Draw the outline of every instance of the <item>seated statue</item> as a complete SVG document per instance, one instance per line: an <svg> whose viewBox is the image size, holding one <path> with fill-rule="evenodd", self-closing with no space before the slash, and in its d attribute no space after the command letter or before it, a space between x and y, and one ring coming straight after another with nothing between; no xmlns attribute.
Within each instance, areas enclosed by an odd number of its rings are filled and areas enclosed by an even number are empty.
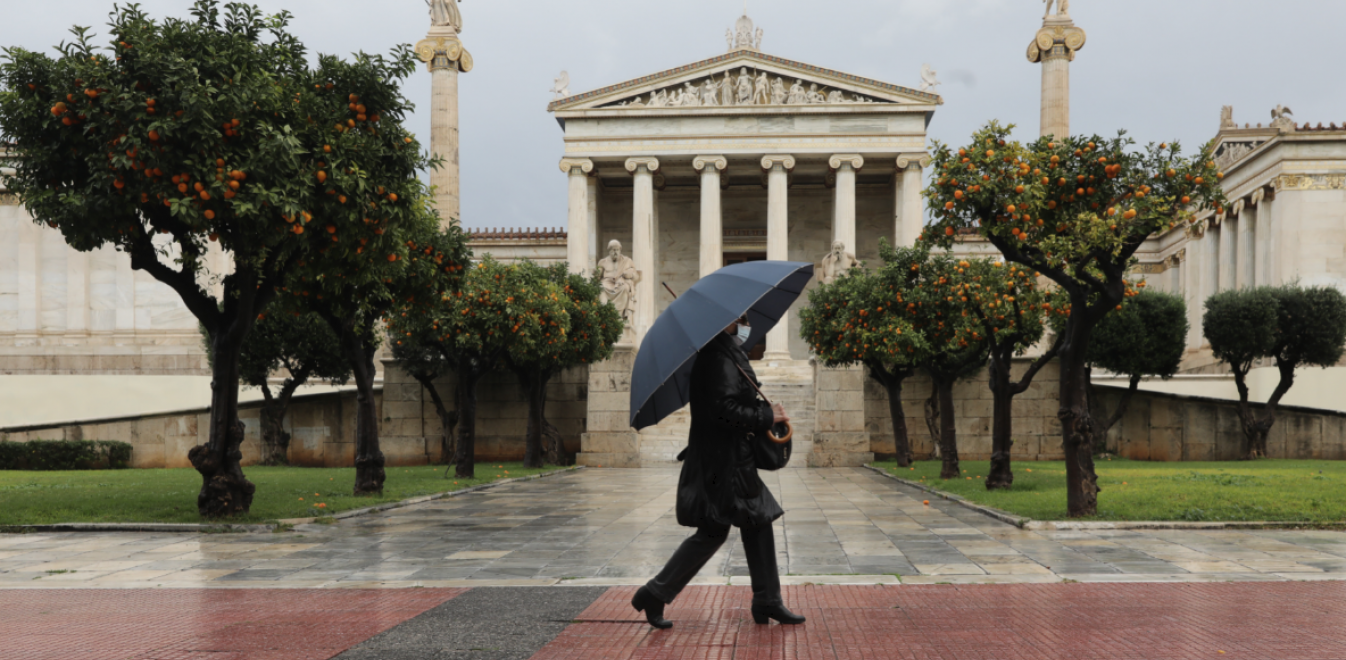
<svg viewBox="0 0 1346 660"><path fill-rule="evenodd" d="M832 245L832 250L822 258L820 266L817 270L819 283L830 284L853 267L858 265L858 261L853 254L847 252L844 243L836 240Z"/></svg>

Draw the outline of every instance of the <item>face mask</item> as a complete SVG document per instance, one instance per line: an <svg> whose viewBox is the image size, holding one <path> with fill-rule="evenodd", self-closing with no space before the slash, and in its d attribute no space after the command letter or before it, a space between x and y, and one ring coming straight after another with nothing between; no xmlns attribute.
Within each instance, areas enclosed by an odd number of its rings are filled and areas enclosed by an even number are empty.
<svg viewBox="0 0 1346 660"><path fill-rule="evenodd" d="M751 335L751 327L743 325L739 325L737 329L736 340L741 347L748 340Z"/></svg>

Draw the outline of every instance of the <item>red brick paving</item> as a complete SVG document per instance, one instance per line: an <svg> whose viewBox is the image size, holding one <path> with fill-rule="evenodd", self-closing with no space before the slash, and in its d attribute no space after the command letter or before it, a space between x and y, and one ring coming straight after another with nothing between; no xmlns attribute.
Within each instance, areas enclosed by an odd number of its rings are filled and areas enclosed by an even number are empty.
<svg viewBox="0 0 1346 660"><path fill-rule="evenodd" d="M357 590L245 589L175 589L171 590L0 590L0 660L299 660L325 660L369 638L467 591L460 589Z"/></svg>
<svg viewBox="0 0 1346 660"><path fill-rule="evenodd" d="M812 659L845 660L1340 660L1346 657L1346 582L1243 583L872 586L810 586L785 588L786 605L810 618L804 626L755 626L749 612L751 593L747 587L690 587L665 613L676 624L671 631L656 631L644 624L628 604L635 588L614 588L594 603L556 639L534 656L532 660L797 660Z"/></svg>

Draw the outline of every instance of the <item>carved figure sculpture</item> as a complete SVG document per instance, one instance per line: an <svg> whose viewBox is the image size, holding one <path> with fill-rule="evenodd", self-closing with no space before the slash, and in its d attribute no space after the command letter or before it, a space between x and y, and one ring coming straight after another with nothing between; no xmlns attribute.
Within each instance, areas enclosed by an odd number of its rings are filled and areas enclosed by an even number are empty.
<svg viewBox="0 0 1346 660"><path fill-rule="evenodd" d="M778 77L772 81L771 90L771 103L775 105L780 105L785 103L788 97L788 93L784 85L782 78Z"/></svg>
<svg viewBox="0 0 1346 660"><path fill-rule="evenodd" d="M720 85L720 105L729 106L734 104L735 92L735 88L731 73L727 71Z"/></svg>
<svg viewBox="0 0 1346 660"><path fill-rule="evenodd" d="M1273 120L1286 118L1293 115L1293 111L1285 106L1279 104L1270 112Z"/></svg>
<svg viewBox="0 0 1346 660"><path fill-rule="evenodd" d="M651 93L649 102L648 103L648 107L655 108L665 107L667 104L667 96L663 89Z"/></svg>
<svg viewBox="0 0 1346 660"><path fill-rule="evenodd" d="M818 89L817 84L812 84L807 95L807 102L811 104L819 104L824 102L824 96Z"/></svg>
<svg viewBox="0 0 1346 660"><path fill-rule="evenodd" d="M804 104L808 103L807 93L803 85L802 80L798 80L791 86L787 102L789 104Z"/></svg>
<svg viewBox="0 0 1346 660"><path fill-rule="evenodd" d="M613 239L608 245L608 256L598 262L596 271L599 277L602 290L599 303L611 304L618 310L628 327L633 327L631 323L633 319L636 305L636 286L641 278L640 274L635 268L633 260L621 253L621 243Z"/></svg>
<svg viewBox="0 0 1346 660"><path fill-rule="evenodd" d="M737 90L736 103L739 105L750 105L753 99L754 79L746 67L741 69L740 75L737 80Z"/></svg>
<svg viewBox="0 0 1346 660"><path fill-rule="evenodd" d="M1233 118L1233 106L1223 106L1221 111L1220 128L1237 128L1237 125Z"/></svg>
<svg viewBox="0 0 1346 660"><path fill-rule="evenodd" d="M685 82L682 94L682 106L699 106L700 102L699 91L691 82Z"/></svg>
<svg viewBox="0 0 1346 660"><path fill-rule="evenodd" d="M568 87L570 81L568 72L563 70L558 77L554 80L554 84L551 90L554 94L555 99L565 98L571 96Z"/></svg>
<svg viewBox="0 0 1346 660"><path fill-rule="evenodd" d="M1046 4L1046 13L1043 18L1054 16L1052 15L1063 16L1068 16L1070 0L1043 0ZM1052 11L1053 3L1057 4L1057 10L1054 15Z"/></svg>
<svg viewBox="0 0 1346 660"><path fill-rule="evenodd" d="M459 0L426 0L430 10L431 22L432 26L451 26L461 33L463 24L460 12L456 5Z"/></svg>
<svg viewBox="0 0 1346 660"><path fill-rule="evenodd" d="M846 101L844 93L839 90L832 90L827 95L827 103L832 104L838 104L845 103Z"/></svg>
<svg viewBox="0 0 1346 660"><path fill-rule="evenodd" d="M727 28L726 32L726 36L728 52L734 52L734 36L732 28Z"/></svg>
<svg viewBox="0 0 1346 660"><path fill-rule="evenodd" d="M926 92L933 92L938 85L943 84L936 79L937 73L929 64L924 64L921 73L922 84L919 91Z"/></svg>
<svg viewBox="0 0 1346 660"><path fill-rule="evenodd" d="M764 72L760 72L755 81L753 104L768 104L770 101L770 84L768 75Z"/></svg>
<svg viewBox="0 0 1346 660"><path fill-rule="evenodd" d="M820 266L817 271L819 282L823 284L830 284L857 265L858 261L853 254L846 251L844 243L836 240L832 245L832 250L822 258Z"/></svg>
<svg viewBox="0 0 1346 660"><path fill-rule="evenodd" d="M764 30L761 28L757 28L755 35L755 48L760 51L762 46L761 45L764 34Z"/></svg>
<svg viewBox="0 0 1346 660"><path fill-rule="evenodd" d="M708 78L705 82L701 89L701 104L704 106L714 106L718 105L718 85L712 78Z"/></svg>

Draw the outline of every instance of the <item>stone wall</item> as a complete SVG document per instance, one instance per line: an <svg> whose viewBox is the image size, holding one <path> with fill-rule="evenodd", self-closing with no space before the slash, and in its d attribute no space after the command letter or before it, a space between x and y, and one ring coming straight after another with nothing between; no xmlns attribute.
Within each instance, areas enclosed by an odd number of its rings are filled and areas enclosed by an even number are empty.
<svg viewBox="0 0 1346 660"><path fill-rule="evenodd" d="M1053 361L1040 370L1028 390L1014 398L1014 409L1012 459L1017 460L1062 460L1061 431L1057 414L1059 407L1059 373L1057 362ZM984 369L977 377L956 383L953 393L959 457L966 460L989 460L991 453L992 401L987 373ZM903 384L902 404L912 450L919 460L933 457L935 443L929 432L924 416L924 404L931 393L932 383L926 374L919 372ZM886 392L876 381L865 375L865 409L866 427L870 435L872 450L879 459L891 458L895 453L892 425ZM1016 360L1011 371L1015 379L1019 379L1031 363L1027 360Z"/></svg>
<svg viewBox="0 0 1346 660"><path fill-rule="evenodd" d="M419 382L412 378L392 360L386 360L381 421L381 446L388 460L431 462L439 460L441 452L442 424L430 395ZM528 402L514 375L509 371L498 370L485 376L478 384L475 454L478 461L517 461L523 458L527 421ZM580 451L580 436L585 432L589 371L586 366L565 371L553 377L548 385L547 419L563 436L568 451L574 453ZM437 390L448 408L454 409L457 393L457 377L449 376L436 381Z"/></svg>
<svg viewBox="0 0 1346 660"><path fill-rule="evenodd" d="M1220 461L1241 459L1244 440L1237 414L1237 403L1223 400L1152 392L1137 392L1131 400L1126 413L1110 431L1106 442L1109 450L1127 458L1157 461ZM1336 460L1346 459L1346 413L1294 407L1281 407L1268 438L1268 454L1270 458ZM1095 387L1107 411L1113 411L1122 393L1122 387Z"/></svg>

